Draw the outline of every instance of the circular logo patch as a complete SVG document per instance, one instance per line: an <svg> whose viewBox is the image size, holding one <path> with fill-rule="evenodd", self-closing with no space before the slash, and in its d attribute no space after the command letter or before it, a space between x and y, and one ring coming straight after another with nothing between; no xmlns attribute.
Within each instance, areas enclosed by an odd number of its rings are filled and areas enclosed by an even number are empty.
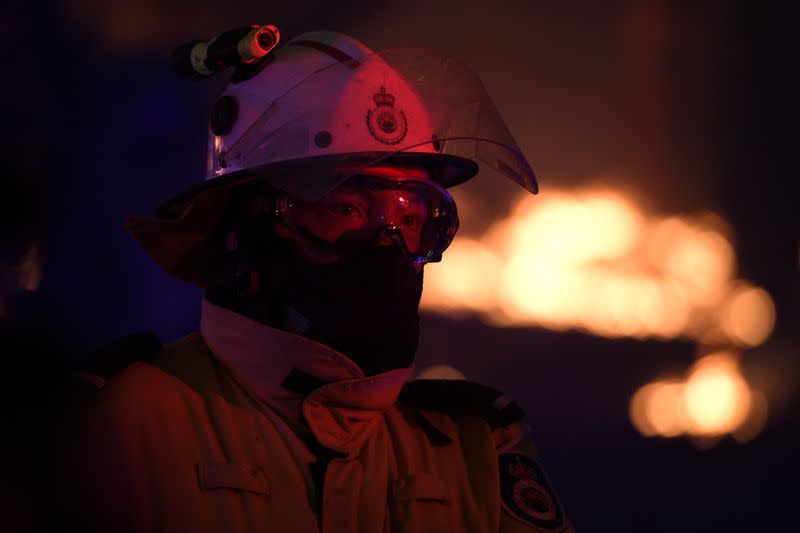
<svg viewBox="0 0 800 533"><path fill-rule="evenodd" d="M390 93L386 92L385 87L381 87L380 91L373 96L373 100L375 104L375 108L368 110L366 118L367 126L373 137L385 144L397 144L405 138L408 127L406 118L404 113L395 107L395 97Z"/></svg>
<svg viewBox="0 0 800 533"><path fill-rule="evenodd" d="M517 452L508 452L498 455L501 485L501 498L503 506L509 514L529 525L549 530L554 530L563 526L563 512L543 472L536 462L530 456Z"/></svg>

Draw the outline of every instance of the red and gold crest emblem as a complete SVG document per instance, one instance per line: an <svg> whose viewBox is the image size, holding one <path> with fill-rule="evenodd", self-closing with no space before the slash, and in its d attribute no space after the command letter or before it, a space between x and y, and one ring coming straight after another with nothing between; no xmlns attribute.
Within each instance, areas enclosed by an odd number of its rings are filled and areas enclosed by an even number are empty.
<svg viewBox="0 0 800 533"><path fill-rule="evenodd" d="M406 137L408 126L407 121L404 113L395 107L395 96L386 91L385 87L381 87L379 92L373 96L374 108L367 111L366 120L368 128L373 137L382 143L392 145L400 142Z"/></svg>
<svg viewBox="0 0 800 533"><path fill-rule="evenodd" d="M564 523L563 513L556 497L539 465L529 456L521 453L513 452L506 452L499 455L499 463L501 478L501 497L503 505L506 511L523 522L544 530L558 531L563 527Z"/></svg>

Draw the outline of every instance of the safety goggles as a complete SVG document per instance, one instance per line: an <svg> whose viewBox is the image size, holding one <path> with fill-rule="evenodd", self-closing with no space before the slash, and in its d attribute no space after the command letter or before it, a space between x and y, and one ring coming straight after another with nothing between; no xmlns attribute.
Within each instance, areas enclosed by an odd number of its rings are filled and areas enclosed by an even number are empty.
<svg viewBox="0 0 800 533"><path fill-rule="evenodd" d="M413 263L421 264L440 261L443 253L452 241L459 224L456 206L452 196L442 187L429 179L395 179L358 175L349 179L317 201L307 202L287 197L279 201L277 212L282 223L305 238L330 251L345 253L368 246L374 246L385 240L395 241Z"/></svg>

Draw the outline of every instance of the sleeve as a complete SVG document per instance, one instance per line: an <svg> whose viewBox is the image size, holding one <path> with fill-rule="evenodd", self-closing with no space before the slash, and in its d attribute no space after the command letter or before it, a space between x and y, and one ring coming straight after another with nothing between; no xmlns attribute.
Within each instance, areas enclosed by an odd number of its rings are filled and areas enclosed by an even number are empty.
<svg viewBox="0 0 800 533"><path fill-rule="evenodd" d="M537 450L529 434L527 426L522 419L505 426L496 428L492 435L498 455L498 466L500 482L500 502L501 506L500 533L530 533L534 532L561 533L574 531L549 481L540 464Z"/></svg>

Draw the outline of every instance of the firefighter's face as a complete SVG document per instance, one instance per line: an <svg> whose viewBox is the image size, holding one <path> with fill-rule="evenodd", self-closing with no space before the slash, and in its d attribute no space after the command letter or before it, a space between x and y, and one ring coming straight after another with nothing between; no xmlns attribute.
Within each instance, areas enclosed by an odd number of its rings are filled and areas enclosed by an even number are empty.
<svg viewBox="0 0 800 533"><path fill-rule="evenodd" d="M316 263L327 263L339 260L350 250L374 246L399 246L408 256L418 273L424 263L413 259L425 253L437 233L436 224L431 220L442 213L441 191L430 184L427 170L413 168L382 167L368 169L340 186L320 200L312 203L292 202L286 216L276 229L278 237L296 242L307 260Z"/></svg>

